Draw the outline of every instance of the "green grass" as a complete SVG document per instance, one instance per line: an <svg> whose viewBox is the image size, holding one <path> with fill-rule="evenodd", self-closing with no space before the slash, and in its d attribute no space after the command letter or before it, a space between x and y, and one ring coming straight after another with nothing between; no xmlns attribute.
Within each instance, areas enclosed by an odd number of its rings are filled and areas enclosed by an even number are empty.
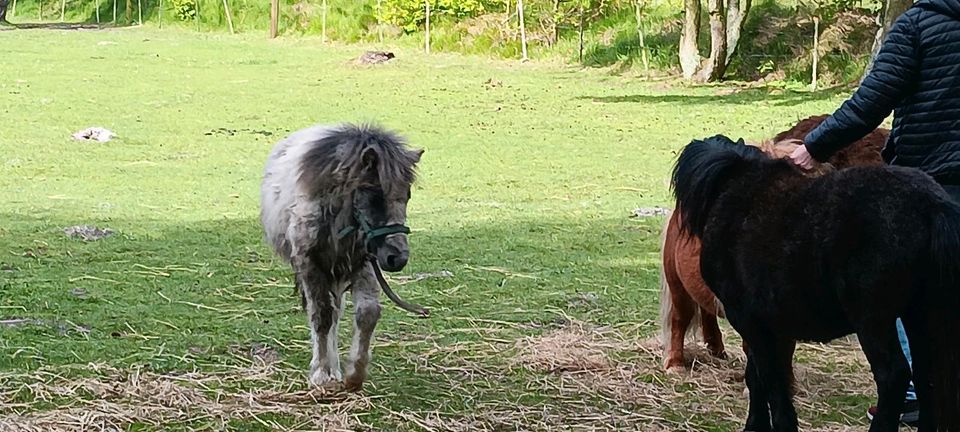
<svg viewBox="0 0 960 432"><path fill-rule="evenodd" d="M691 138L721 133L754 140L769 137L807 115L832 111L846 95L753 89L732 93L717 87L688 88L643 83L598 72L536 63L523 64L398 49L398 60L378 68L354 67L350 62L364 47L327 47L312 39L266 41L258 36L200 35L186 32L127 29L101 32L0 31L5 60L0 65L0 171L0 319L30 318L41 324L0 327L0 415L23 411L8 404L25 401L36 410L65 405L62 399L42 400L36 389L8 392L42 370L68 377L116 377L86 364L116 368L121 377L138 368L155 373L223 373L248 364L252 344L265 344L277 352L285 367L268 381L231 381L230 390L270 385L288 390L304 388L309 352L305 319L292 292L290 271L265 247L257 218L259 179L269 147L288 132L320 122L375 120L397 130L426 151L409 211L413 257L404 274L448 270L455 276L397 286L399 293L432 309L432 319L416 319L387 304L376 338L373 370L366 391L373 401L359 410L357 421L378 428L423 429L408 418L439 418L497 427L469 416L493 407L522 407L531 425L550 417L573 425L572 402L601 410L620 405L599 394L574 400L550 389L560 378L512 363L515 341L554 329L560 317L615 328L636 341L656 331L659 219L631 219L632 208L670 205L666 183L674 153ZM726 417L692 393L676 406L633 406L662 416L673 427L723 431L739 424L746 409L742 397L724 398ZM659 375L657 359L626 350L627 357L653 371L636 379L665 392L696 384L696 375L681 382ZM871 396L839 390L835 399L823 396L818 403L839 405L843 421L857 423ZM89 223L118 230L115 236L88 244L64 236L63 227ZM95 124L116 131L120 138L103 144L73 141L69 134ZM261 430L261 421L227 415L233 430ZM163 427L202 428L206 423L182 419ZM292 428L298 423L280 412L266 419ZM577 295L595 293L597 301L577 305ZM123 425L131 430L157 430L157 425ZM340 331L344 347L349 337L346 319Z"/></svg>

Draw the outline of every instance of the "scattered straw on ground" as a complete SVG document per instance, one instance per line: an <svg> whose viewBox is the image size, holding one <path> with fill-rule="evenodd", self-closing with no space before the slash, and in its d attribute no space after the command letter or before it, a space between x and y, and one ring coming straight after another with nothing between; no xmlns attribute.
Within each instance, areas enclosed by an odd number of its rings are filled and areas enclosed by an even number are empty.
<svg viewBox="0 0 960 432"><path fill-rule="evenodd" d="M135 423L160 430L171 425L189 426L192 430L225 430L237 420L258 423L270 430L376 430L363 422L375 417L380 428L386 423L393 430L453 431L548 430L599 431L632 430L659 432L740 429L747 409L743 380L743 356L734 332L726 331L729 359L723 361L709 356L703 348L690 347L692 370L682 374L665 374L660 367L661 348L656 340L639 337L653 330L642 326L600 327L564 318L549 324L522 324L491 320L463 319L470 327L446 331L477 335L472 340L441 344L435 339L381 341L380 346L416 346L399 354L400 367L414 374L415 383L408 383L402 394L379 394L380 383L390 378L390 372L376 372L367 395L306 390L301 370L283 362L272 348L258 345L245 348L243 354L252 364L216 372L160 373L144 370L121 370L93 364L78 378L64 378L78 371L42 370L27 374L0 374L0 431L51 431L126 430ZM859 407L840 406L850 395L874 395L874 386L867 365L855 342L843 341L828 345L802 345L798 348L796 370L798 389L795 399L803 431L835 431L862 430L866 424ZM517 338L518 331L540 334Z"/></svg>
<svg viewBox="0 0 960 432"><path fill-rule="evenodd" d="M90 365L93 377L70 379L46 371L27 375L0 375L3 390L0 394L0 431L57 431L126 430L128 425L139 424L160 427L174 423L194 423L207 425L206 429L220 429L232 419L249 419L277 431L293 430L289 427L261 417L265 415L283 415L298 422L298 428L354 431L360 424L354 414L367 408L368 400L361 395L347 394L329 395L320 390L286 390L268 382L278 372L270 367L246 368L220 374L189 373L179 374L162 374L138 370L124 371L101 365ZM16 403L26 395L30 395L31 403ZM36 409L54 404L54 409Z"/></svg>
<svg viewBox="0 0 960 432"><path fill-rule="evenodd" d="M657 340L626 337L636 329L621 330L575 322L542 336L526 338L517 343L516 364L554 377L547 390L563 397L594 397L602 399L610 411L630 412L640 420L630 425L645 430L703 430L725 422L739 426L745 417L747 404L743 379L743 354L728 347L729 360L715 359L702 348L690 346L692 369L684 374L666 374L660 368L661 347ZM874 385L866 361L855 342L840 341L830 345L803 344L798 348L796 370L798 385L795 401L804 430L837 431L863 428L866 420L861 416L845 415L827 401L833 397L874 394ZM840 418L843 423L825 423L811 419ZM739 341L731 336L728 345L739 346Z"/></svg>

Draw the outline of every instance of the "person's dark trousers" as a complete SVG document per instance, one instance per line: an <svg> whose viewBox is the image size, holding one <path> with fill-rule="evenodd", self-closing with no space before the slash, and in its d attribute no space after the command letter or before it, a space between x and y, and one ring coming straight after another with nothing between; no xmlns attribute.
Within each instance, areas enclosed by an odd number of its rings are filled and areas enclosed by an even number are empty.
<svg viewBox="0 0 960 432"><path fill-rule="evenodd" d="M10 2L10 0L0 0L0 23L8 21L6 19L6 14L8 6Z"/></svg>

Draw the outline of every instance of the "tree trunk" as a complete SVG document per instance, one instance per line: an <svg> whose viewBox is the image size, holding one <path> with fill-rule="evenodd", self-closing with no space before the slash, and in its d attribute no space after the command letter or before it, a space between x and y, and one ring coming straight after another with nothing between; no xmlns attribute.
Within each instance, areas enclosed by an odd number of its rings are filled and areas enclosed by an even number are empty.
<svg viewBox="0 0 960 432"><path fill-rule="evenodd" d="M270 28L270 38L276 38L278 34L279 5L279 0L271 0L271 5Z"/></svg>
<svg viewBox="0 0 960 432"><path fill-rule="evenodd" d="M679 53L681 69L684 78L689 79L693 78L700 68L701 60L698 43L701 17L701 6L699 0L684 0L684 20L682 29Z"/></svg>
<svg viewBox="0 0 960 432"><path fill-rule="evenodd" d="M902 14L912 7L914 1L910 0L886 0L884 7L885 11L883 15L883 28L885 34Z"/></svg>
<svg viewBox="0 0 960 432"><path fill-rule="evenodd" d="M381 45L383 42L383 33L382 10L382 0L377 0L377 18L378 40Z"/></svg>
<svg viewBox="0 0 960 432"><path fill-rule="evenodd" d="M635 4L635 11L637 23L637 29L639 40L641 58L645 75L649 80L650 73L649 72L649 64L642 25L643 7L643 0L638 0Z"/></svg>
<svg viewBox="0 0 960 432"><path fill-rule="evenodd" d="M231 34L235 34L235 30L232 21L231 12L229 8L227 0L223 0L223 4L229 30Z"/></svg>
<svg viewBox="0 0 960 432"><path fill-rule="evenodd" d="M584 40L584 18L583 1L581 0L579 3L579 26L578 30L579 36L579 61L582 66L583 62Z"/></svg>
<svg viewBox="0 0 960 432"><path fill-rule="evenodd" d="M711 49L709 57L698 74L697 79L703 82L709 82L721 80L726 70L727 51L726 15L724 11L724 0L708 0L708 8L710 19L711 41Z"/></svg>
<svg viewBox="0 0 960 432"><path fill-rule="evenodd" d="M322 40L321 38L322 43L326 43L327 37L326 31L327 19L327 1L323 0L321 5L322 11Z"/></svg>
<svg viewBox="0 0 960 432"><path fill-rule="evenodd" d="M725 62L728 67L738 47L739 42L745 22L751 7L751 0L728 0L726 14L727 19L726 24L727 54Z"/></svg>
<svg viewBox="0 0 960 432"><path fill-rule="evenodd" d="M553 29L553 34L551 42L551 46L557 43L559 39L559 28L558 24L559 18L559 13L561 0L554 0L553 9L552 25Z"/></svg>
<svg viewBox="0 0 960 432"><path fill-rule="evenodd" d="M126 0L125 16L126 20L125 24L130 24L132 21L132 5L131 0Z"/></svg>
<svg viewBox="0 0 960 432"><path fill-rule="evenodd" d="M430 17L431 13L430 4L429 0L425 0L425 51L428 55L430 52Z"/></svg>
<svg viewBox="0 0 960 432"><path fill-rule="evenodd" d="M820 17L813 17L814 27L813 43L812 76L811 89L815 92L818 88L818 81L819 51L819 31Z"/></svg>
<svg viewBox="0 0 960 432"><path fill-rule="evenodd" d="M878 19L879 27L875 36L872 48L871 58L861 78L861 83L873 68L874 60L882 45L882 43L890 29L899 17L914 4L912 0L884 0Z"/></svg>
<svg viewBox="0 0 960 432"><path fill-rule="evenodd" d="M522 56L522 61L528 61L527 43L525 31L524 16L523 4L523 0L517 0L517 9L519 17L520 27L521 40Z"/></svg>

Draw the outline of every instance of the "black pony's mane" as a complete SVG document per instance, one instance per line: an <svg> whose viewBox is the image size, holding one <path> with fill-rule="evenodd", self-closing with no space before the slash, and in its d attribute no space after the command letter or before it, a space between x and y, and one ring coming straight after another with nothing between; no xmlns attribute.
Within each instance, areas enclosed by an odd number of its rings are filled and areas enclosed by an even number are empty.
<svg viewBox="0 0 960 432"><path fill-rule="evenodd" d="M698 237L702 237L710 209L722 190L723 184L737 172L764 164L788 164L788 162L772 159L756 147L747 145L741 139L736 142L723 135L717 135L701 140L694 140L683 149L672 171L671 185L677 202L677 209L681 215L681 230Z"/></svg>

